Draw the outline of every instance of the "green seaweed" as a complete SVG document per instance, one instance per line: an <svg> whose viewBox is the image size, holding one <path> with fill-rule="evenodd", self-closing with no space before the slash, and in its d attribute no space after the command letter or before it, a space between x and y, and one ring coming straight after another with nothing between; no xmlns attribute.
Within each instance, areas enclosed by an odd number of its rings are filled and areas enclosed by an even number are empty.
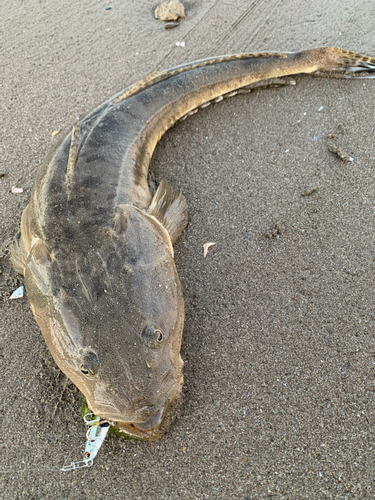
<svg viewBox="0 0 375 500"><path fill-rule="evenodd" d="M123 433L117 429L112 426L110 426L110 430L108 431L112 434L115 434L120 437L126 440L134 440L138 441L138 439L136 438Z"/></svg>
<svg viewBox="0 0 375 500"><path fill-rule="evenodd" d="M120 437L126 440L134 440L138 441L138 439L136 438L123 433L117 429L112 426L111 425L109 431L111 434L115 434ZM83 419L88 412L89 414L89 409L87 403L86 397L84 395L83 398L81 408L81 414Z"/></svg>
<svg viewBox="0 0 375 500"><path fill-rule="evenodd" d="M87 401L85 396L83 396L83 398L81 408L81 413L83 419L87 413L89 412L88 408Z"/></svg>

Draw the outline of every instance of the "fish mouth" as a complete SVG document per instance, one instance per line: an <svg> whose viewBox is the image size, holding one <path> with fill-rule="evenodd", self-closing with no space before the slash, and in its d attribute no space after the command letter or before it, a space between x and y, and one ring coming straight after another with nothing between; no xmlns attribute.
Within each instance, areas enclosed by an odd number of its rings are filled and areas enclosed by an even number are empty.
<svg viewBox="0 0 375 500"><path fill-rule="evenodd" d="M89 398L87 398L87 403L90 410L96 415L109 422L112 427L119 432L133 438L146 441L150 441L158 439L167 431L179 412L180 404L182 396L181 392L183 380L183 376L181 375L179 382L174 384L160 397L158 402L152 406L140 408L130 414L123 413L119 412L118 408L109 402L100 401L96 401L96 404L90 404Z"/></svg>
<svg viewBox="0 0 375 500"><path fill-rule="evenodd" d="M160 438L165 432L169 424L167 416L174 401L168 399L162 407L145 421L143 422L125 422L119 421L111 422L111 425L120 432L137 439L144 440L155 440Z"/></svg>
<svg viewBox="0 0 375 500"><path fill-rule="evenodd" d="M135 427L137 429L144 432L147 431L153 430L159 426L163 418L164 412L165 407L163 406L159 411L144 422L140 423L131 423L131 425Z"/></svg>
<svg viewBox="0 0 375 500"><path fill-rule="evenodd" d="M121 417L112 421L108 419L113 427L121 433L133 438L145 441L152 441L161 438L175 419L179 410L182 396L180 391L173 392L163 403L163 406L159 407L156 411L143 422L132 422L130 418L129 421L121 421Z"/></svg>

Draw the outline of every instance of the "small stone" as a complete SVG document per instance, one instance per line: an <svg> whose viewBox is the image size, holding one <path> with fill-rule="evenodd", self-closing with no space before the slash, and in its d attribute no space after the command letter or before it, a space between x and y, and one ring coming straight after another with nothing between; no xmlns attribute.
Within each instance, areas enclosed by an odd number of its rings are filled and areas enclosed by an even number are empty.
<svg viewBox="0 0 375 500"><path fill-rule="evenodd" d="M276 238L278 239L281 235L285 233L286 229L284 224L283 223L279 221L280 222L276 222L272 228L267 232L265 234L266 237L270 239L272 238Z"/></svg>
<svg viewBox="0 0 375 500"><path fill-rule="evenodd" d="M313 193L317 191L318 188L317 187L313 187L309 189L307 189L304 193L303 191L302 196L309 196L313 194Z"/></svg>
<svg viewBox="0 0 375 500"><path fill-rule="evenodd" d="M170 22L165 22L164 27L166 29L172 29L179 26L180 22L178 21L168 21Z"/></svg>
<svg viewBox="0 0 375 500"><path fill-rule="evenodd" d="M332 142L328 144L328 148L330 152L334 154L338 157L345 163L350 162L348 161L353 161L353 158L349 156L346 152L343 151L339 148Z"/></svg>
<svg viewBox="0 0 375 500"><path fill-rule="evenodd" d="M180 1L170 1L166 0L161 3L161 5L156 8L155 13L155 18L164 21L175 21L180 18L184 18L185 14L184 7Z"/></svg>

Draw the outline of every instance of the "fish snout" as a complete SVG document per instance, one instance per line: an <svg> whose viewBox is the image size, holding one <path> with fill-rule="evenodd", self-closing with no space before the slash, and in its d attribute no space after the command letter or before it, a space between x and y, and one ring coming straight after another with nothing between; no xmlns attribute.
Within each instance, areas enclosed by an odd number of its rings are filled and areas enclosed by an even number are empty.
<svg viewBox="0 0 375 500"><path fill-rule="evenodd" d="M143 431L149 431L154 429L158 427L160 424L163 418L164 412L165 407L162 407L158 412L146 420L145 422L133 423L132 424L135 428L140 430Z"/></svg>

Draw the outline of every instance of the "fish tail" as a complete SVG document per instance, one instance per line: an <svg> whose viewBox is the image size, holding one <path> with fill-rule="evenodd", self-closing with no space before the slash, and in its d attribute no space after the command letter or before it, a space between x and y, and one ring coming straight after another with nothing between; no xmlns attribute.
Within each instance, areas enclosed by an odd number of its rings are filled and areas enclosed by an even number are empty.
<svg viewBox="0 0 375 500"><path fill-rule="evenodd" d="M318 63L318 71L315 73L332 73L332 76L336 76L337 74L341 74L345 77L357 76L357 73L365 72L370 74L363 77L375 78L375 57L365 55L342 49L334 47L325 47L327 48L311 49L303 52L300 54L305 54L307 57L312 56Z"/></svg>

